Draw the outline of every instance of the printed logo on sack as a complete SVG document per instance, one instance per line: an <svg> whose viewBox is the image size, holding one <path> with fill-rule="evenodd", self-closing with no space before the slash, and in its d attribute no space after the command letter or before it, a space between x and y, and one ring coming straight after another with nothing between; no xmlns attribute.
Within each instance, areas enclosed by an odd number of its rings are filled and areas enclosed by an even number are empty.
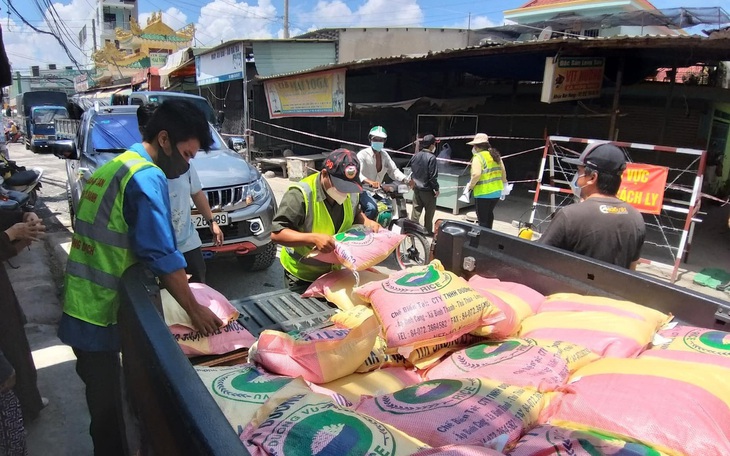
<svg viewBox="0 0 730 456"><path fill-rule="evenodd" d="M354 229L356 230L348 230L348 231L336 234L334 237L336 241L346 243L349 245L354 245L361 246L368 245L372 244L374 240L372 235L362 230Z"/></svg>
<svg viewBox="0 0 730 456"><path fill-rule="evenodd" d="M447 273L442 273L433 265L429 265L415 272L407 274L393 281L385 281L382 288L386 291L396 293L404 293L411 294L415 292L421 292L425 293L439 290L445 287L451 283L452 279L451 275Z"/></svg>
<svg viewBox="0 0 730 456"><path fill-rule="evenodd" d="M394 435L381 424L370 418L365 416L333 409L334 404L308 404L280 421L264 441L264 449L271 454L291 456L332 456L378 454L383 455L395 455Z"/></svg>
<svg viewBox="0 0 730 456"><path fill-rule="evenodd" d="M562 448L567 455L577 454L577 446L581 449L585 450L587 454L594 455L601 455L608 454L616 456L659 456L661 453L653 449L640 444L626 442L606 436L602 436L598 434L589 434L582 432L550 427L545 434L546 440L552 445L558 449Z"/></svg>
<svg viewBox="0 0 730 456"><path fill-rule="evenodd" d="M386 395L375 398L375 403L382 411L397 414L405 414L418 413L436 409L452 407L477 394L481 387L481 381L477 379L462 379L458 380L444 379L438 379L421 383L396 392L391 395Z"/></svg>
<svg viewBox="0 0 730 456"><path fill-rule="evenodd" d="M251 366L224 374L218 377L213 381L212 388L213 394L229 400L249 403L262 404L274 393L282 388L294 379L293 378L273 376L259 372L256 368Z"/></svg>
<svg viewBox="0 0 730 456"><path fill-rule="evenodd" d="M501 343L491 343L474 345L454 355L453 358L458 367L472 369L487 365L497 364L517 357L529 351L532 345L527 345L515 340L511 340Z"/></svg>
<svg viewBox="0 0 730 456"><path fill-rule="evenodd" d="M689 331L684 337L684 341L688 347L699 352L709 354L718 354L724 356L730 356L730 333L719 331L712 331L698 329Z"/></svg>

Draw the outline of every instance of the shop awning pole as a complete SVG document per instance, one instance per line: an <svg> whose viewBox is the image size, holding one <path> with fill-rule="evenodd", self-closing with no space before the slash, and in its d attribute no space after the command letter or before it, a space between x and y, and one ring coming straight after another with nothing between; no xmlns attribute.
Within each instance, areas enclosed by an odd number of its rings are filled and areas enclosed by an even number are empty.
<svg viewBox="0 0 730 456"><path fill-rule="evenodd" d="M617 140L617 132L616 128L620 110L619 111L620 103L620 91L621 93L623 74L625 61L623 56L620 56L619 65L617 70L615 88L613 102L611 113L610 125L608 135L609 140Z"/></svg>

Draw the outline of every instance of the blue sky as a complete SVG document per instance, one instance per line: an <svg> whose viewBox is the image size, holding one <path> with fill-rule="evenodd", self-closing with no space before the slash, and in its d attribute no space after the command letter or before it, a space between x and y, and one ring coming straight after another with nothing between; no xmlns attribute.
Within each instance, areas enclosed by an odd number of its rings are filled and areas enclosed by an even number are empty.
<svg viewBox="0 0 730 456"><path fill-rule="evenodd" d="M432 27L479 28L503 23L502 11L516 8L524 4L527 0L396 0L290 0L290 36L319 28L334 27ZM163 11L163 21L174 28L181 28L190 22L196 24L196 44L204 46L214 45L233 38L269 38L282 36L284 8L284 0L253 0L247 1L223 0L138 0L141 24L153 11ZM2 0L0 17L6 49L14 68L22 71L33 65L45 66L50 63L67 66L70 61L54 38L34 32L13 13L8 17L7 0ZM89 26L97 0L57 0L53 3L57 16L61 18L69 36L75 38L85 24ZM42 0L9 0L32 25L45 29L43 17L49 14L48 10L40 11L36 3L44 4ZM683 6L722 6L728 0L652 0L653 4L659 9ZM72 51L81 62L82 51L70 45Z"/></svg>

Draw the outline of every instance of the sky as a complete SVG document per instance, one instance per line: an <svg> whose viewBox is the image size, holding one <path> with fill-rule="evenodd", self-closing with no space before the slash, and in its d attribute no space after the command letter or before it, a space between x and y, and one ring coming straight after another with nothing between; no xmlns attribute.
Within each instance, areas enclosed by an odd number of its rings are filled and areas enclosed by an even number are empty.
<svg viewBox="0 0 730 456"><path fill-rule="evenodd" d="M290 0L289 15L290 36L322 28L347 27L413 27L480 28L503 24L503 11L520 7L526 0ZM178 30L191 22L196 26L196 46L212 46L235 38L279 38L283 36L284 0L139 0L139 22L144 25L151 12L163 11L163 22ZM34 64L44 68L52 62L60 66L71 65L71 60L53 36L36 32L22 22L18 15L8 10L9 1L30 24L42 30L49 30L43 18L58 17L63 24L64 39L70 51L79 62L86 62L82 52L78 47L78 33L86 23L89 31L97 0L0 0L0 21L7 53L14 70L25 72ZM716 6L726 5L727 0L651 0L657 8Z"/></svg>

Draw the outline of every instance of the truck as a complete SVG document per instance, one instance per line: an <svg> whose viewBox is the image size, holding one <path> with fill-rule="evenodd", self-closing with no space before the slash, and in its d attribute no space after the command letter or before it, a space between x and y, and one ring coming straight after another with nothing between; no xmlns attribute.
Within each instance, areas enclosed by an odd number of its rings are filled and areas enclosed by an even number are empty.
<svg viewBox="0 0 730 456"><path fill-rule="evenodd" d="M208 222L191 203L191 217L201 239L203 254L206 259L222 256L234 256L244 270L254 271L268 268L275 261L276 249L270 238L271 223L277 206L273 192L260 172L243 159L240 155L230 150L216 130L209 123L213 143L210 151L198 153L191 163L196 168L214 216L225 237L223 245L216 247ZM131 145L142 140L137 123L136 113L138 106L121 105L113 106L95 107L85 112L80 119L58 119L56 125L59 138L51 143L53 154L66 160L67 174L66 192L73 227L83 187L95 170Z"/></svg>
<svg viewBox="0 0 730 456"><path fill-rule="evenodd" d="M25 147L35 153L49 151L48 142L56 139L55 120L69 117L67 107L68 98L66 92L48 91L32 91L20 94L16 98L16 106L17 112L16 121L24 137Z"/></svg>
<svg viewBox="0 0 730 456"><path fill-rule="evenodd" d="M139 450L139 454L216 455L242 455L248 453L195 371L192 363L211 362L209 358L192 361L185 357L168 330L161 314L159 291L153 276L142 265L135 265L125 273L121 290L123 302L119 310L125 414L125 423L140 431L132 452ZM587 294L634 301L674 316L682 324L726 330L730 321L730 306L725 302L647 276L572 253L541 245L462 221L448 220L438 224L431 252L432 258L438 259L447 270L464 277L474 274L524 284L545 295L561 292ZM263 329L290 330L317 323L329 310L286 289L260 295L228 297L241 314L238 321L256 337Z"/></svg>

